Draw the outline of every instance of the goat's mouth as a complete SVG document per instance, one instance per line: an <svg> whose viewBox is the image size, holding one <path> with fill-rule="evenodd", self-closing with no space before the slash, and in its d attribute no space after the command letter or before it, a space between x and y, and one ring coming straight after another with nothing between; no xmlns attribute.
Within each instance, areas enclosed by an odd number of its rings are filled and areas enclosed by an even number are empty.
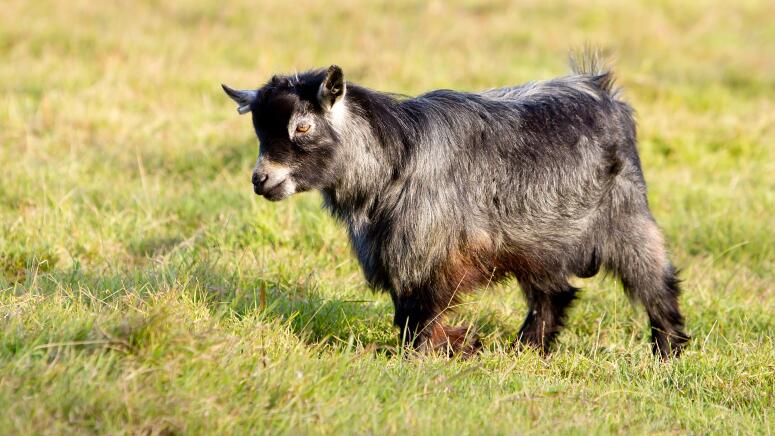
<svg viewBox="0 0 775 436"><path fill-rule="evenodd" d="M288 178L287 177L269 188L260 190L258 187L254 186L254 191L257 195L261 195L266 199L272 201L279 201L284 199L293 194L295 190L293 181Z"/></svg>

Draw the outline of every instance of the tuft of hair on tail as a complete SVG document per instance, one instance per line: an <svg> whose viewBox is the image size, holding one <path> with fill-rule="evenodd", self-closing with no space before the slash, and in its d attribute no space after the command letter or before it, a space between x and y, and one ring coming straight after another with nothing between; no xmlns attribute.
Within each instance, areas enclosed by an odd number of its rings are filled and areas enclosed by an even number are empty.
<svg viewBox="0 0 775 436"><path fill-rule="evenodd" d="M569 52L569 62L572 73L577 75L588 76L598 88L615 98L619 96L620 90L615 83L615 76L609 63L598 48L587 46L580 50Z"/></svg>

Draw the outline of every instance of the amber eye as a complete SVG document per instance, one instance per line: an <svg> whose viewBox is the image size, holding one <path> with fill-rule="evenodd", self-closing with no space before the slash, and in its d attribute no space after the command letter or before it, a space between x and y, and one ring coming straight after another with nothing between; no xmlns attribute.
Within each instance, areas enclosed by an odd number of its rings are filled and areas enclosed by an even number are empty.
<svg viewBox="0 0 775 436"><path fill-rule="evenodd" d="M308 123L301 123L297 125L296 130L297 132L301 133L305 133L310 130L311 125Z"/></svg>

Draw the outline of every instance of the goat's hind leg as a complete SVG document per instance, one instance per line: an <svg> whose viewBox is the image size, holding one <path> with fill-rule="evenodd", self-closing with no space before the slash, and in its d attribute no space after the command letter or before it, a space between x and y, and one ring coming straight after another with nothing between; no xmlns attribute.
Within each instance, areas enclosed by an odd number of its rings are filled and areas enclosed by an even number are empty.
<svg viewBox="0 0 775 436"><path fill-rule="evenodd" d="M622 277L623 284L628 293L634 296L643 303L649 318L651 330L652 352L665 360L672 356L678 356L689 339L684 330L684 319L679 309L678 299L680 292L679 282L674 267L669 264L662 268L637 272L633 271L626 272Z"/></svg>
<svg viewBox="0 0 775 436"><path fill-rule="evenodd" d="M615 249L610 262L621 279L626 292L644 305L649 318L651 329L653 352L664 359L679 355L689 338L684 329L684 319L679 309L678 297L681 291L675 269L667 257L662 235L655 222L649 217L643 216L629 220L629 225L617 237L614 244Z"/></svg>

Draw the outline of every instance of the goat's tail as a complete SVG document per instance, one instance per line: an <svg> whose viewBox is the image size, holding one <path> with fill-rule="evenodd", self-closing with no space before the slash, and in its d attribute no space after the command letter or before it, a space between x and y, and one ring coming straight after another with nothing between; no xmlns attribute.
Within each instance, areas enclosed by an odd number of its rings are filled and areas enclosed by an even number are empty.
<svg viewBox="0 0 775 436"><path fill-rule="evenodd" d="M614 74L610 65L603 56L599 49L588 46L579 51L571 51L569 55L569 62L572 73L577 75L588 76L594 85L614 98L619 97L620 92L620 88L616 86Z"/></svg>

